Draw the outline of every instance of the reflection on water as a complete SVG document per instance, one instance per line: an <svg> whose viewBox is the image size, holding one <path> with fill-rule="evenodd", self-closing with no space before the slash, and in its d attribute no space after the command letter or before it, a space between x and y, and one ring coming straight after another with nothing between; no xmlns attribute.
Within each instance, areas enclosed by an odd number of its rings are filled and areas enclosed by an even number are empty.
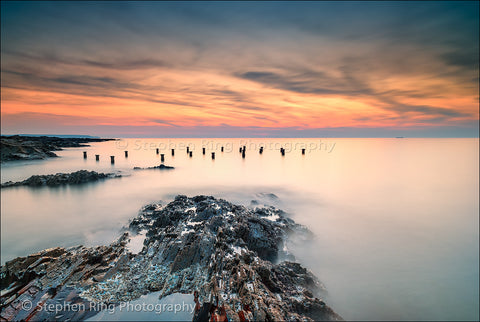
<svg viewBox="0 0 480 322"><path fill-rule="evenodd" d="M34 174L47 174L85 169L103 172L120 171L131 176L82 185L53 188L16 187L2 190L2 263L10 259L49 247L81 244L92 245L109 243L146 202L170 201L177 194L208 194L246 205L253 199L262 199L290 212L295 220L309 227L316 235L316 241L293 250L298 259L317 274L329 291L328 301L345 319L410 320L440 320L477 319L479 294L478 219L479 202L478 161L478 139L245 139L131 139L121 141L94 143L91 147L59 151L60 158L2 165L2 182L22 180ZM177 167L172 171L150 170L132 170L134 166L146 167L160 164L160 156L156 152L165 154L165 164ZM280 200L273 200L257 194L262 192L275 193ZM246 155L243 159L238 148L246 144ZM190 159L185 150L187 144L194 153ZM283 158L278 149L283 145L287 154ZM115 155L116 164L110 165L110 155ZM85 149L89 158L84 161L82 153ZM258 152L260 145L264 146L263 155ZM202 155L202 145L206 145L206 154ZM129 158L124 157L124 150L129 150ZM95 161L95 154L100 154L100 162ZM211 159L211 151L215 151L215 160ZM171 148L175 148L175 156L171 156Z"/></svg>

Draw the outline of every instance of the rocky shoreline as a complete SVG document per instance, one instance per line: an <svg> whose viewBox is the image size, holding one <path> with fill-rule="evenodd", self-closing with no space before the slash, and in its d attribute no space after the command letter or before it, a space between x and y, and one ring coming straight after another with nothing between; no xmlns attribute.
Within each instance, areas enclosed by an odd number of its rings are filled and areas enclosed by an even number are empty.
<svg viewBox="0 0 480 322"><path fill-rule="evenodd" d="M115 139L89 138L65 138L45 136L41 136L37 137L33 136L22 136L17 135L13 136L1 136L0 141L0 162L20 160L35 160L44 159L50 157L59 157L52 151L58 151L68 147L81 147L90 146L85 143L109 141Z"/></svg>
<svg viewBox="0 0 480 322"><path fill-rule="evenodd" d="M5 188L17 186L28 186L33 187L48 186L73 185L87 183L109 178L118 178L123 176L115 173L99 173L94 171L80 170L75 172L69 173L60 173L48 175L34 175L25 180L17 182L9 181L1 184L1 188Z"/></svg>
<svg viewBox="0 0 480 322"><path fill-rule="evenodd" d="M306 228L293 222L284 211L272 207L262 208L248 208L207 196L192 197L178 196L168 205L152 204L145 206L131 222L125 232L118 240L107 246L87 247L55 248L25 257L20 257L8 262L1 268L0 285L2 289L0 318L7 320L83 320L97 313L89 303L115 304L136 299L144 294L159 292L161 298L174 293L194 294L196 305L193 321L207 321L213 318L219 321L271 320L275 321L298 320L341 320L340 316L321 300L324 289L319 280L308 270L295 262L287 247L290 234L309 234ZM62 304L84 304L84 310L74 311L68 309L52 312L41 308L48 304ZM143 237L143 248L137 252L131 250L132 240ZM26 309L25 303L32 303Z"/></svg>

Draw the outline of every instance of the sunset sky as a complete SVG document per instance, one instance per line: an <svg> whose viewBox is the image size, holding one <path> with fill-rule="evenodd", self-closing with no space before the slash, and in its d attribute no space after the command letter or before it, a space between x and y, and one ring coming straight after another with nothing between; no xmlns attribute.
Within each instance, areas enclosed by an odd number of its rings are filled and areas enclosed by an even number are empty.
<svg viewBox="0 0 480 322"><path fill-rule="evenodd" d="M468 136L478 137L479 103L479 2L471 2L184 2L17 2L1 1L1 134L84 134L113 137L314 137Z"/></svg>

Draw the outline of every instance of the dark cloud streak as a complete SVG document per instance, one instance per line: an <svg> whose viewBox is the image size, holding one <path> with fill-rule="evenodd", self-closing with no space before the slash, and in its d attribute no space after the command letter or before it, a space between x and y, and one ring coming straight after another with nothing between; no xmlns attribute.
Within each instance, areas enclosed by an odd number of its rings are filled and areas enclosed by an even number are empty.
<svg viewBox="0 0 480 322"><path fill-rule="evenodd" d="M371 97L376 98L387 105L384 109L401 114L413 113L431 115L438 115L448 117L468 117L472 115L452 109L421 105L412 105L399 103L395 98L399 93L390 91L382 92L375 91L364 81L360 80L351 73L348 68L343 68L343 79L337 79L329 77L324 73L312 72L297 74L291 74L282 75L278 73L261 71L252 71L236 74L236 76L242 78L254 81L272 87L300 93L312 93L326 95L344 95L352 97ZM335 84L335 89L332 89L319 86L326 84ZM401 94L410 95L408 91Z"/></svg>
<svg viewBox="0 0 480 322"><path fill-rule="evenodd" d="M80 59L60 57L59 55L51 53L33 54L23 52L6 50L1 53L17 59L20 58L28 60L31 63L41 63L49 65L55 65L59 64L77 66L86 66L117 70L135 70L142 69L163 68L172 67L172 65L162 60L151 58L137 58L132 60L124 59L122 60L116 59L108 61L104 60Z"/></svg>

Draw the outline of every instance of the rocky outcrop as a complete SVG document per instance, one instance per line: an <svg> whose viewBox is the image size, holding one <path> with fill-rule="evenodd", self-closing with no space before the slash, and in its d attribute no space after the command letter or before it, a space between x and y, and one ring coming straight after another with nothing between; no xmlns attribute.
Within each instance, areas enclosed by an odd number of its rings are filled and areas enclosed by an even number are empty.
<svg viewBox="0 0 480 322"><path fill-rule="evenodd" d="M30 187L49 186L72 185L96 181L108 178L115 178L122 177L122 175L113 173L99 173L94 171L81 170L71 173L60 173L48 175L34 175L23 181L15 182L9 181L1 185L2 189L3 188L18 186L32 186Z"/></svg>
<svg viewBox="0 0 480 322"><path fill-rule="evenodd" d="M132 169L137 170L141 170L152 169L169 170L174 169L174 167L173 166L169 166L162 164L161 164L157 166L143 168L141 167L135 167Z"/></svg>
<svg viewBox="0 0 480 322"><path fill-rule="evenodd" d="M44 159L50 157L58 157L53 151L57 151L67 147L78 147L89 146L84 143L107 141L113 139L87 138L64 138L43 136L37 137L14 135L16 136L2 136L0 139L0 161L29 160Z"/></svg>
<svg viewBox="0 0 480 322"><path fill-rule="evenodd" d="M94 314L91 303L118 303L135 299L150 292L158 291L161 297L177 292L194 294L196 306L193 321L206 321L213 318L219 321L272 320L276 321L305 320L342 320L339 316L319 298L324 290L323 286L311 272L296 262L286 247L289 235L309 233L306 228L295 223L282 211L272 207L251 209L207 196L198 196L191 198L177 196L174 201L163 207L157 204L147 205L130 223L127 232L110 246L62 248L55 248L7 262L1 271L2 296L0 304L2 308L0 315L5 320L50 320L83 319ZM65 303L84 304L84 310L77 312L51 312L39 309L46 303ZM129 244L136 234L144 236L143 249L135 254L130 251ZM26 300L33 304L30 309L24 309Z"/></svg>

